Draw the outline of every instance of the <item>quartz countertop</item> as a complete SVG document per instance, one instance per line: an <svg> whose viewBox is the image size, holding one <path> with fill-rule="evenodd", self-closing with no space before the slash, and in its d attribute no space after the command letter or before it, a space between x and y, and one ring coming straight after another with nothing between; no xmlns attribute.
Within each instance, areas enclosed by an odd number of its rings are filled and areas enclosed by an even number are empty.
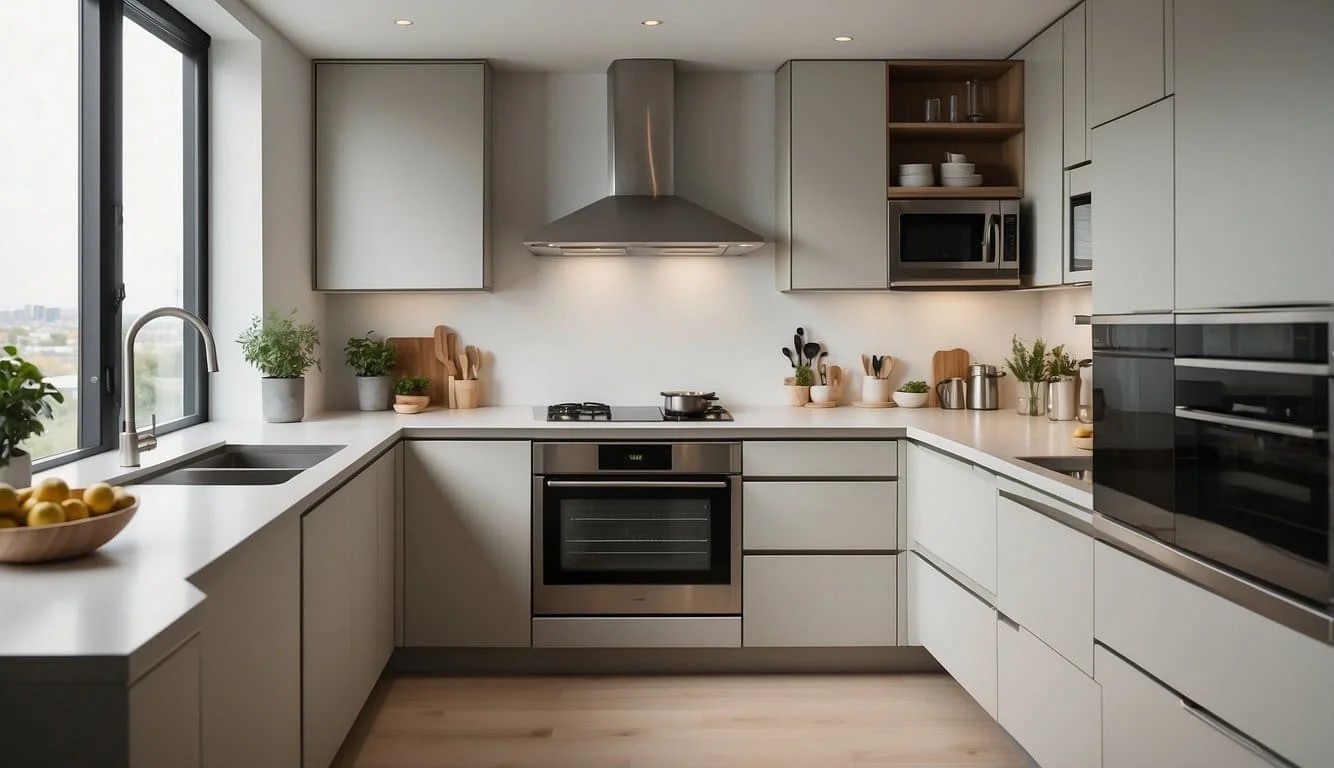
<svg viewBox="0 0 1334 768"><path fill-rule="evenodd" d="M127 486L160 464L221 444L324 444L345 446L333 456L279 486L194 486L138 485L133 491L141 503L135 519L117 538L90 556L65 563L0 566L0 678L14 677L14 662L44 659L130 658L168 630L181 625L206 597L189 580L275 520L304 513L402 439L838 439L909 438L1091 511L1091 486L1018 460L1022 456L1086 456L1069 439L1075 423L1019 416L1011 411L978 412L931 409L803 409L784 407L733 407L733 422L551 423L536 420L532 406L457 410L433 409L409 417L393 413L334 412L317 414L300 423L211 422L161 437L157 449L143 454L144 467L132 472L119 467L116 452L98 455L51 471L77 487L108 479Z"/></svg>

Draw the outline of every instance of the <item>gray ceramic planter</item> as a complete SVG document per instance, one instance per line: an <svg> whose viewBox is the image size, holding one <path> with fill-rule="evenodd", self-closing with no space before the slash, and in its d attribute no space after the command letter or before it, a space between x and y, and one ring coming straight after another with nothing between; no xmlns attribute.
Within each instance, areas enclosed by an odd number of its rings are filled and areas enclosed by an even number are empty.
<svg viewBox="0 0 1334 768"><path fill-rule="evenodd" d="M304 414L304 404L305 382L304 378L278 378L264 377L262 381L262 408L264 421L271 423L286 423L302 421Z"/></svg>
<svg viewBox="0 0 1334 768"><path fill-rule="evenodd" d="M376 377L357 377L358 395L358 403L360 411L381 411L389 409L393 393L392 378L388 376L380 376Z"/></svg>
<svg viewBox="0 0 1334 768"><path fill-rule="evenodd" d="M0 467L0 482L7 484L14 488L24 488L31 485L31 456L25 453L15 453L6 465Z"/></svg>

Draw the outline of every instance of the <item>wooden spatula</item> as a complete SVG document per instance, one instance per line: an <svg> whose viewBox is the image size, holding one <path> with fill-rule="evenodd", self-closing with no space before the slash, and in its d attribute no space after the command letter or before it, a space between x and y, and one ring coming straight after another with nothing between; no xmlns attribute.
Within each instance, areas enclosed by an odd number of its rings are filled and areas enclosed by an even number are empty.
<svg viewBox="0 0 1334 768"><path fill-rule="evenodd" d="M479 373L483 366L482 355L479 349L469 344L466 348L466 353L471 366L470 377L475 380L479 378Z"/></svg>

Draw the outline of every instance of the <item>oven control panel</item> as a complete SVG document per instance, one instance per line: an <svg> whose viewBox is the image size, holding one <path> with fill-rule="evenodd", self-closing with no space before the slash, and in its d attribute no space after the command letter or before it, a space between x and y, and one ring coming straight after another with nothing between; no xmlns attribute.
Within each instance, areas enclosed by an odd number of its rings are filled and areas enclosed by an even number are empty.
<svg viewBox="0 0 1334 768"><path fill-rule="evenodd" d="M598 471L672 471L673 450L671 444L598 444Z"/></svg>

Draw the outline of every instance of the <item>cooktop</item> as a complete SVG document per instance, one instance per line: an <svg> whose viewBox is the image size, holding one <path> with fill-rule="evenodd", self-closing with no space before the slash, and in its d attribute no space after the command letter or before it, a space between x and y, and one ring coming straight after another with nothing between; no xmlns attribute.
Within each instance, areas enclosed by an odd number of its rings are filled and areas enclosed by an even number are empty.
<svg viewBox="0 0 1334 768"><path fill-rule="evenodd" d="M538 406L533 409L536 420L552 422L652 422L675 421L732 421L732 415L720 406L712 405L703 414L695 416L681 416L665 414L659 406L614 406L593 402L555 404L544 407Z"/></svg>

